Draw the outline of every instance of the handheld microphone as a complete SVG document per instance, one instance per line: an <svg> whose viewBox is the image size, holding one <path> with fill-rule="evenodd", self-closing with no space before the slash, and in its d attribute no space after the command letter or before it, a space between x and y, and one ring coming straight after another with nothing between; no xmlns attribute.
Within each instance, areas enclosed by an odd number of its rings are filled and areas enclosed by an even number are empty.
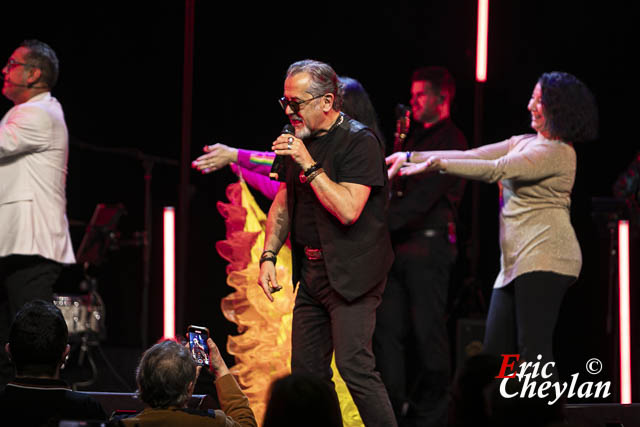
<svg viewBox="0 0 640 427"><path fill-rule="evenodd" d="M409 131L411 116L411 108L406 106L402 104L398 104L395 111L396 115L396 131L394 135L394 146L393 151L396 152L403 151L404 145L404 141L408 135Z"/></svg>
<svg viewBox="0 0 640 427"><path fill-rule="evenodd" d="M270 180L279 180L279 176L283 176L284 170L284 156L280 155L276 155L274 160L272 164L271 170L269 174ZM281 134L287 134L294 135L295 131L294 127L290 124L286 124L282 129Z"/></svg>

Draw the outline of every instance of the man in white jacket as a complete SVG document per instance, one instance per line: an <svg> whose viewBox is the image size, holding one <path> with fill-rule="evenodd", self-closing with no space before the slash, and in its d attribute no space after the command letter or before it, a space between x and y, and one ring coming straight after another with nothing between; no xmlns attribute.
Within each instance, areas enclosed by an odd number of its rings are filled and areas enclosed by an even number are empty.
<svg viewBox="0 0 640 427"><path fill-rule="evenodd" d="M14 51L3 68L3 95L14 103L14 107L9 110L0 122L0 341L6 342L9 325L14 315L25 302L36 299L52 301L53 285L61 273L62 265L75 262L66 213L66 198L65 191L68 151L68 134L61 105L50 93L57 80L59 67L57 56L47 44L36 40L26 40ZM6 383L13 373L2 344L0 352L0 385Z"/></svg>

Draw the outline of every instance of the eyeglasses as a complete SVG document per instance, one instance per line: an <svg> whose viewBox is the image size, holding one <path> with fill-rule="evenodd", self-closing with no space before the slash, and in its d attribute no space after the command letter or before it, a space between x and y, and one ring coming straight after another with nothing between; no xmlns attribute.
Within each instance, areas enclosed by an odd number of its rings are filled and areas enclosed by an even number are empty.
<svg viewBox="0 0 640 427"><path fill-rule="evenodd" d="M33 66L32 64L22 63L15 60L11 58L11 59L8 60L5 66L7 69L11 69L17 66L25 66L25 67L29 66L29 67Z"/></svg>
<svg viewBox="0 0 640 427"><path fill-rule="evenodd" d="M280 98L278 101L283 110L287 111L286 110L287 107L290 107L294 113L299 113L301 105L316 99L324 96L326 94L320 94L322 95L315 96L309 99L301 101L295 101L289 100L285 97Z"/></svg>

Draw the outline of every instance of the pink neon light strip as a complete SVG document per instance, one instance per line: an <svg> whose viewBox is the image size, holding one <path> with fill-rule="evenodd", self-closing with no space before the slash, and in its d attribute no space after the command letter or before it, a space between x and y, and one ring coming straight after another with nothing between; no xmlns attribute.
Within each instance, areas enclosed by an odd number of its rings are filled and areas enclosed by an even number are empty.
<svg viewBox="0 0 640 427"><path fill-rule="evenodd" d="M175 211L173 207L165 207L163 213L164 269L164 300L163 311L164 339L175 338Z"/></svg>
<svg viewBox="0 0 640 427"><path fill-rule="evenodd" d="M487 78L487 62L488 40L488 28L489 6L489 0L478 0L478 11L477 34L476 65L476 81L481 82L485 82Z"/></svg>
<svg viewBox="0 0 640 427"><path fill-rule="evenodd" d="M620 350L620 404L632 404L631 389L631 353L630 330L630 275L629 252L629 222L621 219L618 223L619 284Z"/></svg>

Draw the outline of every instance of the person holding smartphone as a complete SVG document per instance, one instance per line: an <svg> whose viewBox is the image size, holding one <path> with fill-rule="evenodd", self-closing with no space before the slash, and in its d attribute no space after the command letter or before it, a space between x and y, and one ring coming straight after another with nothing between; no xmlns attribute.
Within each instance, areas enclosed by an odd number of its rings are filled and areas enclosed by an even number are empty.
<svg viewBox="0 0 640 427"><path fill-rule="evenodd" d="M198 366L203 366L210 367L209 354L209 347L204 343L208 340L209 332L208 328L190 325L187 332L187 336L191 353Z"/></svg>
<svg viewBox="0 0 640 427"><path fill-rule="evenodd" d="M163 425L170 426L198 425L219 427L240 426L257 426L256 419L247 399L229 370L213 340L207 336L206 343L209 350L209 365L198 365L189 348L171 340L162 341L148 349L143 355L136 371L136 379L140 398L149 407L134 415L120 420L125 426ZM218 401L220 402L221 410L209 411L187 408L187 404L193 393L202 366L206 367L214 375Z"/></svg>

